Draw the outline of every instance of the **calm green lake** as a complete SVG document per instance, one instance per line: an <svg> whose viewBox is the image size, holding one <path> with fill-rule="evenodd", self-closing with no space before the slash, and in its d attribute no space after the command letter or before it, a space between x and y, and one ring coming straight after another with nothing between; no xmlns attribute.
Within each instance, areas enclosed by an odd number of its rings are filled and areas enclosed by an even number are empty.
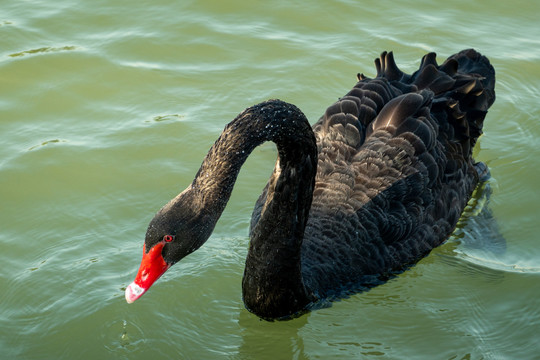
<svg viewBox="0 0 540 360"><path fill-rule="evenodd" d="M14 1L0 0L0 359L540 359L540 205L540 98L540 1L311 1L155 1L151 2L42 0ZM277 152L271 143L257 148L243 168L229 204L208 243L168 271L142 299L128 306L123 292L138 270L146 226L157 210L190 183L202 159L225 125L247 107L272 97L297 104L314 123L329 105L355 85L357 72L375 76L373 61L383 50L393 50L398 64L405 72L413 72L426 52L437 51L439 60L470 46L489 57L497 72L497 99L485 120L484 135L477 144L476 157L490 165L492 194L487 205L492 216L470 215L454 236L415 266L385 284L292 321L264 323L244 309L241 298L241 284L252 207L273 168Z"/></svg>

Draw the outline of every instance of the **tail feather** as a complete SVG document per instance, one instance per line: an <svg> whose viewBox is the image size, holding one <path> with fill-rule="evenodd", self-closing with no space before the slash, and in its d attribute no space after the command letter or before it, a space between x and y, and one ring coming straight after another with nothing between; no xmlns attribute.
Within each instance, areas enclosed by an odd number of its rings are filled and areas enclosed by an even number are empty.
<svg viewBox="0 0 540 360"><path fill-rule="evenodd" d="M442 128L442 132L446 134L447 141L461 143L463 154L466 158L470 156L478 138L482 133L483 121L489 108L495 100L495 71L487 58L473 49L467 49L449 57L440 67L437 63L435 53L426 54L423 58L419 69L410 76L401 72L393 62L393 56L383 53L385 60L380 62L385 66L378 70L378 76L387 78L393 86L403 88L402 82L419 90L431 90L434 94L432 114Z"/></svg>
<svg viewBox="0 0 540 360"><path fill-rule="evenodd" d="M354 136L345 137L355 141L347 141L348 145L358 149L364 141L366 133L382 109L393 99L403 94L420 93L424 90L433 92L431 114L439 125L443 143L461 143L460 155L464 158L469 158L477 139L482 133L483 121L488 109L495 101L495 71L486 57L472 49L467 49L451 56L439 66L437 62L435 53L426 54L422 59L419 69L412 74L407 74L400 70L396 64L392 52L383 52L375 62L377 74L372 80L363 74L357 74L359 81L352 90L330 107L314 126L316 133L322 131L326 133L331 132L334 126L339 126L339 131L345 128L355 132ZM454 147L450 146L454 152Z"/></svg>

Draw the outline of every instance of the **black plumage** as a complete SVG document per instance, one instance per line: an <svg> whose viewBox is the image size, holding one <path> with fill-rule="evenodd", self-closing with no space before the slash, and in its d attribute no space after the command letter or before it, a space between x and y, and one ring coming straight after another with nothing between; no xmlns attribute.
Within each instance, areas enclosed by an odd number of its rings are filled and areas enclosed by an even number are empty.
<svg viewBox="0 0 540 360"><path fill-rule="evenodd" d="M473 162L472 150L481 131L484 118L494 99L495 71L486 58L470 48L452 56L441 65L437 64L434 53L425 55L418 71L409 76L397 68L392 53L384 53L376 60L377 76L371 79L359 73L357 83L352 90L328 108L320 120L311 127L302 112L293 105L277 100L271 100L248 108L227 126L206 157L192 184L156 214L149 227L145 244L147 251L167 234L175 234L175 240L164 245L163 258L167 264L173 264L202 245L210 235L229 198L240 167L254 148L265 141L275 141L278 149L278 158L273 174L254 208L250 231L250 243L242 285L244 302L248 309L263 318L283 318L300 314L318 303L376 284L389 275L415 262L449 237L479 180L486 170L485 165Z"/></svg>

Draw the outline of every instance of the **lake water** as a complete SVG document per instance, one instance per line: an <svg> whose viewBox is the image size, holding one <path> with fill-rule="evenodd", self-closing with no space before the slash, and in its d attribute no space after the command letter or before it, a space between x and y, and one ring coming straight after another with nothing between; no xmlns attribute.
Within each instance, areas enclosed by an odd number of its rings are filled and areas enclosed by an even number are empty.
<svg viewBox="0 0 540 360"><path fill-rule="evenodd" d="M540 118L540 34L538 1L454 1L370 1L154 1L150 3L119 1L12 1L0 0L0 14L0 346L0 359L491 359L538 359L540 355L540 249L539 242ZM399 67L410 73L417 68L422 54L435 50L441 59L470 46L489 57L497 72L497 100L488 114L475 156L490 165L492 194L484 210L474 209L451 239L407 271L383 285L288 322L263 322L243 308L240 285L248 241L247 233L252 207L273 167L277 151L271 143L257 149L243 168L228 207L206 245L173 267L139 302L126 305L123 290L133 279L139 266L145 230L156 210L190 183L206 152L226 124L246 107L270 98L279 98L298 105L312 122L354 85L358 71L374 77L373 59L385 50L393 50Z"/></svg>

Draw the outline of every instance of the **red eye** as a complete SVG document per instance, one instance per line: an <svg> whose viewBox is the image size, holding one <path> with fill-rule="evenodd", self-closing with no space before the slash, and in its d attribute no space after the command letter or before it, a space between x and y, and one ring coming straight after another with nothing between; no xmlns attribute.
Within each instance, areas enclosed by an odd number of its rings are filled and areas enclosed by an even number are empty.
<svg viewBox="0 0 540 360"><path fill-rule="evenodd" d="M165 235L163 239L166 242L172 242L174 238L174 236L170 235Z"/></svg>

